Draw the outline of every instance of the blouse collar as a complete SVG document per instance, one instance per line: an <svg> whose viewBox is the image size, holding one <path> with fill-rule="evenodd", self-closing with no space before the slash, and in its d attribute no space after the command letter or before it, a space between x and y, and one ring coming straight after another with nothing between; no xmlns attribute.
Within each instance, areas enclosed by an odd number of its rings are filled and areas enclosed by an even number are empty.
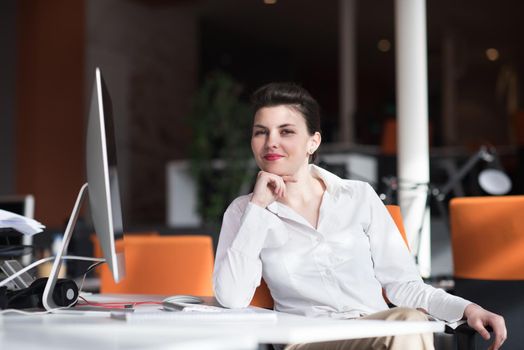
<svg viewBox="0 0 524 350"><path fill-rule="evenodd" d="M326 190L329 194L335 201L342 192L346 192L351 198L353 194L353 190L348 180L345 180L330 172L324 169L313 164L309 164L309 169L310 173L316 178L318 178L323 181L326 187ZM275 201L268 205L267 209L277 215L283 211L278 209L282 204L276 201Z"/></svg>
<svg viewBox="0 0 524 350"><path fill-rule="evenodd" d="M313 164L310 164L309 167L310 171L314 177L316 177L322 180L326 186L328 193L335 198L337 198L341 192L346 191L351 197L353 194L353 189L352 189L349 181L345 180L334 174L324 169Z"/></svg>

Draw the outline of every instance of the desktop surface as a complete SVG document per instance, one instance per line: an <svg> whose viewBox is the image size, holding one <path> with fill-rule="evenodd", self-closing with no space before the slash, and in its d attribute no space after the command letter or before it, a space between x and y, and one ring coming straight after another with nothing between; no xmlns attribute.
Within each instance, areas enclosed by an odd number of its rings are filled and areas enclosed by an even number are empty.
<svg viewBox="0 0 524 350"><path fill-rule="evenodd" d="M313 318L281 313L276 313L275 319L244 321L168 319L131 322L111 318L109 313L64 314L51 314L27 316L13 314L0 316L0 348L13 348L17 346L24 349L69 349L73 347L77 350L98 348L103 349L120 349L163 348L176 349L180 348L191 349L203 348L208 349L256 349L258 344L311 342L424 332L441 332L445 329L442 322L417 322L362 320L337 320ZM148 295L93 295L85 297L92 302L125 302L162 301L164 297ZM135 313L156 311L162 313L160 305L140 305L135 308ZM214 302L212 298L205 298L210 303ZM264 312L274 312L267 310L260 310Z"/></svg>

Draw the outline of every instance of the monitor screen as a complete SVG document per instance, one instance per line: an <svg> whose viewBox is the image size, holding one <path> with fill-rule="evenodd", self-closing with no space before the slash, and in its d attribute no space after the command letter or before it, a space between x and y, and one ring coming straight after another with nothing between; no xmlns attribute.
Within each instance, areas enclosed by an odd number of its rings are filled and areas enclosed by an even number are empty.
<svg viewBox="0 0 524 350"><path fill-rule="evenodd" d="M30 218L34 218L34 197L31 195L7 195L5 196L0 196L0 209ZM0 234L4 238L0 243L0 244L32 246L33 241L32 236L23 235L12 231L6 230ZM23 265L28 265L31 261L32 255L30 249L21 249L19 250L11 250L7 253L0 256L6 257L16 257L20 256L21 261Z"/></svg>
<svg viewBox="0 0 524 350"><path fill-rule="evenodd" d="M86 163L89 201L94 228L101 246L103 254L116 282L122 279L124 275L124 262L123 251L116 251L115 240L123 238L123 227L117 165L116 147L112 108L112 104L107 87L103 79L99 67L96 70L88 122L86 145Z"/></svg>

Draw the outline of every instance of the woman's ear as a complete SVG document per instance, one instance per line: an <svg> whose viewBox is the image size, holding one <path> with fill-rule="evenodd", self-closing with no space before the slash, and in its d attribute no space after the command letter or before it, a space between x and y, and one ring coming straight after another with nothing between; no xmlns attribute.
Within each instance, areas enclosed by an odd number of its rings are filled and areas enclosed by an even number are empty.
<svg viewBox="0 0 524 350"><path fill-rule="evenodd" d="M321 143L321 135L319 132L315 132L315 134L311 136L310 140L309 149L311 152L311 154L315 152L317 150Z"/></svg>

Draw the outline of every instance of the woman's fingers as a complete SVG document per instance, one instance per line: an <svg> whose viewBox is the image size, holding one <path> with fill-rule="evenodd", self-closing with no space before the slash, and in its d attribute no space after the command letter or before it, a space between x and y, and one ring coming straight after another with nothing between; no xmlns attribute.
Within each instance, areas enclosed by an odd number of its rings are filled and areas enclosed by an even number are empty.
<svg viewBox="0 0 524 350"><path fill-rule="evenodd" d="M297 179L293 176L281 176L270 173L263 171L259 171L253 192L253 196L252 201L253 201L263 207L265 207L278 198L282 198L286 196L286 183L297 182Z"/></svg>
<svg viewBox="0 0 524 350"><path fill-rule="evenodd" d="M490 338L490 334L484 326L481 320L480 319L476 319L469 325L474 329L481 335L484 340L489 340Z"/></svg>
<svg viewBox="0 0 524 350"><path fill-rule="evenodd" d="M261 206L265 207L278 198L284 197L286 193L286 185L283 177L277 175L262 171L258 172L257 180L253 192L253 196L252 201Z"/></svg>
<svg viewBox="0 0 524 350"><path fill-rule="evenodd" d="M485 327L490 325L493 330L494 339L489 349L494 350L498 350L507 338L507 331L503 317L494 313L488 311L475 304L471 304L466 307L464 314L466 317L469 325L479 333L485 340L489 340L491 338L489 333Z"/></svg>
<svg viewBox="0 0 524 350"><path fill-rule="evenodd" d="M273 178L278 187L278 192L276 193L278 197L284 197L285 193L285 185L284 180L280 177L276 175L273 175Z"/></svg>
<svg viewBox="0 0 524 350"><path fill-rule="evenodd" d="M275 196L279 197L283 197L285 194L285 187L286 189L285 183L283 178L277 175L269 173L265 173L266 175L268 184L271 184L273 188L273 192Z"/></svg>
<svg viewBox="0 0 524 350"><path fill-rule="evenodd" d="M489 325L492 327L495 338L495 339L492 346L493 346L493 350L498 350L502 345L506 339L507 337L507 331L503 317L502 317L498 315L494 315L489 321Z"/></svg>

